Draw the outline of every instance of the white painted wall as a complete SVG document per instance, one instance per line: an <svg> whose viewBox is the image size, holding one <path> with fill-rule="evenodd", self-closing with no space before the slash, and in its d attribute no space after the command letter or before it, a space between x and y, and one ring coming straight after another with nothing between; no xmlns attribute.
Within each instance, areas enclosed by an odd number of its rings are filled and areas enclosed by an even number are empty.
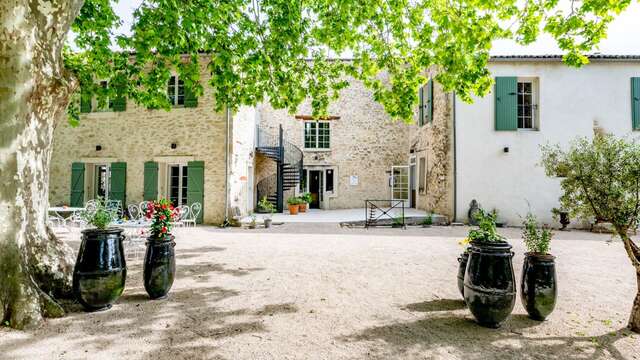
<svg viewBox="0 0 640 360"><path fill-rule="evenodd" d="M230 207L239 207L241 215L245 215L254 210L254 190L255 182L253 178L254 175L255 157L254 151L255 147L255 136L256 126L258 119L258 113L254 107L242 106L238 110L233 116L233 120L232 153L230 163L230 175L229 179L230 193Z"/></svg>
<svg viewBox="0 0 640 360"><path fill-rule="evenodd" d="M538 166L540 159L540 145L547 142L565 145L578 136L593 137L594 121L606 131L619 136L631 134L637 138L640 132L632 132L631 121L630 78L640 76L640 62L615 62L595 61L580 69L569 68L558 61L538 62L490 62L490 70L494 76L539 77L539 131L494 131L494 93L477 99L471 105L456 99L457 220L466 221L470 202L475 198L487 210L495 208L499 211L499 219L505 221L510 225L520 225L521 221L519 217L527 212L527 200L540 221L552 224L551 209L558 206L558 198L560 194L559 179L546 178L542 167ZM509 147L509 153L502 152L505 146Z"/></svg>

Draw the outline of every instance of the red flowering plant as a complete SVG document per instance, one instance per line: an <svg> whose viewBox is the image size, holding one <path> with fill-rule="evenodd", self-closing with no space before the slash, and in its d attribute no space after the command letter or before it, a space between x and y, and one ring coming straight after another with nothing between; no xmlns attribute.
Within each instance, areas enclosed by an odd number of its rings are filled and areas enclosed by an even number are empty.
<svg viewBox="0 0 640 360"><path fill-rule="evenodd" d="M179 210L174 208L174 207L168 199L160 199L159 201L155 201L149 204L145 215L149 219L151 219L151 224L150 228L151 234L151 238L155 240L166 240L171 235L170 233L173 221Z"/></svg>

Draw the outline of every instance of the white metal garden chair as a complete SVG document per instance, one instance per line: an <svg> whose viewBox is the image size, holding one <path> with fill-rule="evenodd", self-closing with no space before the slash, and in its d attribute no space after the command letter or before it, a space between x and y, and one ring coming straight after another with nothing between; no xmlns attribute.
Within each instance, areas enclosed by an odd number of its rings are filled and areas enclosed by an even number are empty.
<svg viewBox="0 0 640 360"><path fill-rule="evenodd" d="M129 216L131 220L138 220L142 217L142 213L138 204L129 204L127 209L128 209Z"/></svg>
<svg viewBox="0 0 640 360"><path fill-rule="evenodd" d="M141 217L145 217L147 212L147 210L150 204L152 204L152 202L150 201L143 201L139 204L139 208L141 215Z"/></svg>
<svg viewBox="0 0 640 360"><path fill-rule="evenodd" d="M189 215L185 220L182 220L182 221L186 227L192 224L195 228L196 222L200 213L202 209L201 203L197 203L197 202L192 204L190 208Z"/></svg>
<svg viewBox="0 0 640 360"><path fill-rule="evenodd" d="M174 220L171 224L175 227L181 227L185 225L184 221L188 219L189 217L190 210L188 206L186 205L183 205L176 207L174 211Z"/></svg>
<svg viewBox="0 0 640 360"><path fill-rule="evenodd" d="M105 207L107 211L111 212L113 217L117 219L121 218L122 216L122 205L120 200L107 200L105 204Z"/></svg>

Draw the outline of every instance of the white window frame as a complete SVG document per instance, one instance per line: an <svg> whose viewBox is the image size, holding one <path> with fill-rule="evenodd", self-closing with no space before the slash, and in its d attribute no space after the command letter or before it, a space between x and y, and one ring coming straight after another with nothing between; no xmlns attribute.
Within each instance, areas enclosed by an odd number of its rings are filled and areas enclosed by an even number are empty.
<svg viewBox="0 0 640 360"><path fill-rule="evenodd" d="M516 113L517 117L517 131L537 131L540 129L539 116L540 111L539 98L540 100L539 91L540 93L539 79L536 77L517 77L517 83L516 96L517 98L516 103L518 108ZM520 127L520 116L518 112L520 105L520 99L519 84L523 83L531 83L531 113L532 127L528 128Z"/></svg>
<svg viewBox="0 0 640 360"><path fill-rule="evenodd" d="M183 180L183 169L188 167L188 165L184 163L168 163L166 167L166 184L165 195L168 200L171 201L171 179L172 177L171 172L171 168L175 166L179 166L178 185L178 206L182 205L183 195L182 196ZM184 203L187 204L187 199L185 199ZM188 183L187 185L187 192L188 190Z"/></svg>
<svg viewBox="0 0 640 360"><path fill-rule="evenodd" d="M303 122L302 135L303 149L309 151L331 151L331 147L332 127L330 121L322 121L310 120ZM329 138L329 147L323 148L318 147L319 139L320 123L328 124ZM315 134L315 147L307 147L306 136L306 131L307 123L317 123Z"/></svg>
<svg viewBox="0 0 640 360"><path fill-rule="evenodd" d="M172 74L166 87L166 92L168 101L170 102L172 107L184 107L185 95L184 81L182 81L182 104L179 103L179 96L180 82L180 78L178 74ZM170 97L169 90L170 85L174 89L174 95L173 101ZM169 85L168 83L171 81L171 78L174 78L173 84Z"/></svg>

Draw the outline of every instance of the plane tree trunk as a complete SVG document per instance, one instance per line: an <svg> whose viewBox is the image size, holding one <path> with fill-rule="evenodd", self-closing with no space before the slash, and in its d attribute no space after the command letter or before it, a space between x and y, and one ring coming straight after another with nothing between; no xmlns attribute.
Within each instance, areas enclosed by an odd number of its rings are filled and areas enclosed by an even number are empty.
<svg viewBox="0 0 640 360"><path fill-rule="evenodd" d="M57 122L65 119L67 105L78 83L64 69L62 50L68 32L82 5L83 0L2 0L0 6L0 321L16 328L38 327L44 317L61 316L65 312L55 300L70 294L73 259L70 248L54 236L46 222L48 203L49 168L52 151L53 131Z"/></svg>

